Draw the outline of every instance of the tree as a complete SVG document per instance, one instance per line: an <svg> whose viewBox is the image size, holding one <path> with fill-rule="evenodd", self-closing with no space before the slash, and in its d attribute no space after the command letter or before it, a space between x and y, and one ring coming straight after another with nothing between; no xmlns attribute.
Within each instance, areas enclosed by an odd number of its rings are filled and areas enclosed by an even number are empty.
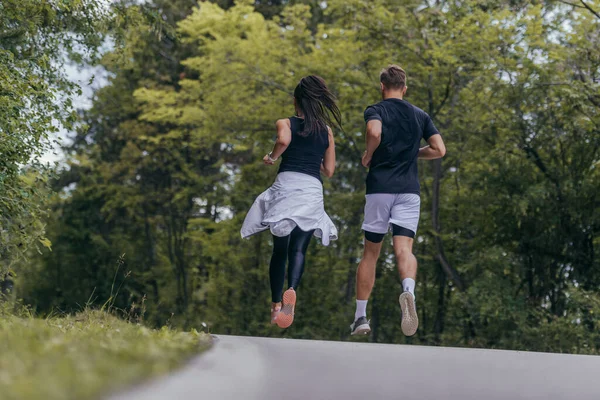
<svg viewBox="0 0 600 400"><path fill-rule="evenodd" d="M71 104L67 98L75 91L74 85L69 82L61 71L61 66L64 60L56 56L62 52L74 53L76 43L80 41L83 49L96 47L99 39L95 31L98 26L87 26L82 23L88 18L96 21L103 13L94 2L80 3L71 8L65 2L9 1L0 5L0 123L0 231L2 238L0 244L1 280L14 263L22 257L30 245L40 240L48 247L48 242L44 239L41 221L45 211L38 183L42 179L43 171L37 162L42 153L48 148L48 134L57 131L59 124L71 125L74 120ZM29 178L21 175L21 165L31 164Z"/></svg>
<svg viewBox="0 0 600 400"><path fill-rule="evenodd" d="M72 95L81 93L79 86L69 80L63 69L67 62L83 63L93 61L100 53L100 49L109 33L117 44L121 43L122 32L132 25L139 24L143 17L138 7L123 8L124 2L112 6L103 1L88 0L68 1L22 1L6 0L0 6L0 115L0 223L0 280L22 259L33 244L50 248L50 243L44 236L44 226L42 221L47 211L46 200L47 192L45 183L49 173L48 166L41 165L40 158L50 147L50 137L62 127L72 129L77 118L72 99Z"/></svg>

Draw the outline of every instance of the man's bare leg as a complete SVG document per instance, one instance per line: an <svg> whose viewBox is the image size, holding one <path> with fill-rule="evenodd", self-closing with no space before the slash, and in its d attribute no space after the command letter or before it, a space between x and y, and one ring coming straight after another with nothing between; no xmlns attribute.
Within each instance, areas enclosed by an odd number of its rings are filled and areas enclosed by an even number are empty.
<svg viewBox="0 0 600 400"><path fill-rule="evenodd" d="M357 270L356 282L356 296L357 300L368 300L374 285L375 281L376 264L379 257L382 246L382 243L374 243L365 239L365 243L364 247L363 256Z"/></svg>
<svg viewBox="0 0 600 400"><path fill-rule="evenodd" d="M417 268L417 262L416 258L412 252L413 239L405 236L394 236L393 241L394 249L399 273L402 281L403 291L399 298L399 302L402 310L402 331L407 336L411 336L415 334L418 328L418 316L416 311L414 291Z"/></svg>
<svg viewBox="0 0 600 400"><path fill-rule="evenodd" d="M393 236L393 243L396 260L401 280L404 280L408 278L415 280L417 271L417 262L416 258L412 252L413 243L414 241L412 238L404 236Z"/></svg>
<svg viewBox="0 0 600 400"><path fill-rule="evenodd" d="M356 278L356 301L357 305L355 315L355 320L351 327L351 332L353 335L360 334L366 334L370 332L370 327L366 317L366 306L375 282L376 266L382 246L382 242L376 243L365 239L364 251L362 259L358 266Z"/></svg>

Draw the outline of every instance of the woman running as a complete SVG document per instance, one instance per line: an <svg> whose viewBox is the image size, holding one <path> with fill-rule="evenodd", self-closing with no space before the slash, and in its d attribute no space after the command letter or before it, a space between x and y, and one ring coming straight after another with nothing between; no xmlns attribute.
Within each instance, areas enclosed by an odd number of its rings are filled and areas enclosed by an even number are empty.
<svg viewBox="0 0 600 400"><path fill-rule="evenodd" d="M304 270L306 252L312 236L319 237L325 246L337 238L337 230L324 209L321 173L328 177L333 175L335 167L335 155L334 138L330 125L341 127L341 114L336 104L336 100L323 79L317 76L308 76L301 79L294 91L294 101L296 116L276 121L277 139L272 151L263 158L264 165L274 165L278 158L282 159L274 185L258 196L246 217L240 233L245 238L269 228L273 236L273 251L269 269L272 298L271 323L283 328L289 327L293 321L297 289ZM288 289L282 294L285 277L286 260L288 264Z"/></svg>

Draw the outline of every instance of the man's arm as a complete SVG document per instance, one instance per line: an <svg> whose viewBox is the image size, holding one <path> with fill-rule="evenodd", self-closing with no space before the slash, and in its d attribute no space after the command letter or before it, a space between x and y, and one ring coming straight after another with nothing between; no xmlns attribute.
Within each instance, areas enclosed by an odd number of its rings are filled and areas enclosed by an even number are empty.
<svg viewBox="0 0 600 400"><path fill-rule="evenodd" d="M373 154L380 144L381 142L382 124L383 123L379 120L374 119L367 122L366 141L366 150L364 156L363 154L362 163L364 167L369 167L372 159Z"/></svg>
<svg viewBox="0 0 600 400"><path fill-rule="evenodd" d="M446 151L445 145L442 138L440 134L435 134L427 140L428 146L423 147L419 149L418 157L419 159L430 160L442 158L445 155Z"/></svg>

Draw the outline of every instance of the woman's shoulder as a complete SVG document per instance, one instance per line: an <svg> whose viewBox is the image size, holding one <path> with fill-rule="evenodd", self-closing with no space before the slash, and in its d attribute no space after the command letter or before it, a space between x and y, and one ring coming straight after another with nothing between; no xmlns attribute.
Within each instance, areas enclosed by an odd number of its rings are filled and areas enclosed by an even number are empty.
<svg viewBox="0 0 600 400"><path fill-rule="evenodd" d="M276 122L276 126L279 127L286 127L284 126L290 127L291 125L291 118L281 118L283 119L278 119Z"/></svg>

